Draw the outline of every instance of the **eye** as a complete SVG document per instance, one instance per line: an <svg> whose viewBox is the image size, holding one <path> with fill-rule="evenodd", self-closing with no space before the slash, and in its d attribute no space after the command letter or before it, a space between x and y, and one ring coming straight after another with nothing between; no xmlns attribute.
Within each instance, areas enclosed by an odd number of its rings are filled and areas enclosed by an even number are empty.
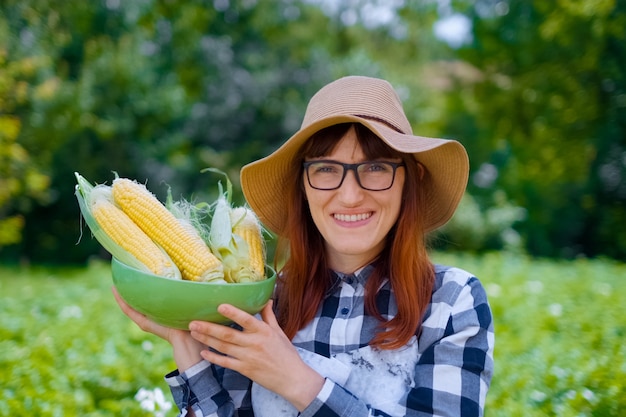
<svg viewBox="0 0 626 417"><path fill-rule="evenodd" d="M363 171L365 172L378 173L382 173L390 171L393 168L388 163L382 162L372 162L364 165Z"/></svg>
<svg viewBox="0 0 626 417"><path fill-rule="evenodd" d="M341 166L336 164L320 162L321 163L316 163L311 165L311 169L312 167L314 173L327 174L334 174L340 172Z"/></svg>

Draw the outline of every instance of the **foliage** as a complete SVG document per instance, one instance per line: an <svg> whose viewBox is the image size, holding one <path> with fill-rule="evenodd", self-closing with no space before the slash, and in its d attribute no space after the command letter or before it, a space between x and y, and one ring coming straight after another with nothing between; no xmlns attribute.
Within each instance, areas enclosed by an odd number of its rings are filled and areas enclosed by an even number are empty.
<svg viewBox="0 0 626 417"><path fill-rule="evenodd" d="M47 201L48 193L49 179L37 166L32 164L31 154L17 141L21 127L21 120L13 114L25 101L30 89L34 89L36 94L45 94L46 85L34 86L29 82L43 64L36 59L23 59L12 62L7 62L7 50L0 44L0 247L21 242L25 218L20 212L31 205L30 199L42 202ZM0 33L7 29L0 25Z"/></svg>
<svg viewBox="0 0 626 417"><path fill-rule="evenodd" d="M474 164L471 193L485 206L484 196L498 189L504 189L513 204L528 208L528 217L516 227L526 239L529 253L547 256L572 256L582 253L593 256L603 254L624 259L626 255L626 230L623 226L626 218L626 124L626 34L626 3L612 0L578 0L554 2L513 0L505 2L480 1L474 2L456 1L456 8L471 19L473 40L450 54L466 63L465 70L452 76L457 81L450 85L447 93L449 118L447 129L453 136L464 137ZM485 169L496 174L483 182Z"/></svg>
<svg viewBox="0 0 626 417"><path fill-rule="evenodd" d="M95 245L83 245L67 251L79 238L78 210L73 194L73 171L102 182L115 170L122 176L150 180L163 198L168 184L185 195L196 194L210 200L212 179L198 173L207 166L219 168L237 180L240 166L273 150L299 126L307 99L323 84L346 71L374 75L377 70L366 55L351 52L352 44L359 42L358 29L351 29L340 50L333 51L336 39L349 31L324 15L313 5L287 0L259 4L244 0L206 4L202 1L91 2L79 6L46 0L4 1L0 18L9 60L36 60L44 63L29 85L43 85L42 94L29 90L22 106L9 114L23 126L16 141L31 154L35 166L41 166L50 180L51 201L25 208L13 208L9 214L19 212L26 222L21 244L4 249L4 259L26 258L37 261L81 262L98 250ZM32 200L27 194L14 197Z"/></svg>
<svg viewBox="0 0 626 417"><path fill-rule="evenodd" d="M626 348L622 342L626 331L626 284L622 278L626 275L626 265L605 260L550 261L503 253L493 253L482 256L436 254L435 258L441 263L459 266L476 274L485 286L493 309L496 337L494 378L488 395L485 415L509 417L558 416L620 416L626 406Z"/></svg>
<svg viewBox="0 0 626 417"><path fill-rule="evenodd" d="M0 379L0 416L32 415L45 416L63 415L68 416L140 416L147 415L133 398L141 388L151 389L163 386L163 374L174 367L171 361L171 352L162 344L144 334L122 315L110 292L111 282L109 266L97 262L88 269L2 268L0 274L0 314L3 318L0 328L0 365L5 371Z"/></svg>
<svg viewBox="0 0 626 417"><path fill-rule="evenodd" d="M477 275L487 290L494 315L496 335L496 370L487 399L486 416L562 416L618 416L626 406L626 353L623 341L626 331L626 265L606 260L549 261L502 253L479 256L436 252L433 257L439 262L461 267ZM153 392L164 391L167 402L172 400L162 376L174 368L169 347L166 342L140 331L118 308L110 291L111 281L109 264L94 262L87 268L0 267L0 366L3 370L0 380L0 416L119 416L141 416L150 414L142 411L139 398L146 398L146 390Z"/></svg>
<svg viewBox="0 0 626 417"><path fill-rule="evenodd" d="M457 250L479 252L507 249L507 251L524 252L524 243L521 237L513 227L519 222L526 218L526 210L521 207L516 207L506 200L505 194L501 191L495 193L495 203L483 211L476 200L469 194L464 195L457 210L451 220L434 234L431 245L438 250Z"/></svg>
<svg viewBox="0 0 626 417"><path fill-rule="evenodd" d="M208 2L175 0L115 1L74 3L48 0L4 0L0 11L0 258L6 261L24 259L36 262L83 262L100 250L96 244L74 245L81 235L78 208L73 195L73 171L103 183L114 170L127 177L150 181L154 190L163 198L169 185L186 195L213 200L213 178L198 173L207 166L222 169L234 180L237 201L242 199L237 180L240 166L269 153L298 128L308 98L324 83L349 73L386 77L396 86L417 135L457 138L467 146L472 166L468 200L491 229L497 224L488 219L494 212L511 214L522 207L526 212L524 219L507 220L506 230L519 234L519 245L535 256L604 255L626 259L626 127L623 115L626 104L626 7L624 1L608 0L527 1L457 0L447 2L284 0L269 2L238 0ZM446 229L447 248L487 250L504 246L502 231L489 230L466 247L468 228L455 225ZM433 29L439 22L462 15L471 25L470 37L457 50L439 41ZM502 212L502 194L511 210Z"/></svg>

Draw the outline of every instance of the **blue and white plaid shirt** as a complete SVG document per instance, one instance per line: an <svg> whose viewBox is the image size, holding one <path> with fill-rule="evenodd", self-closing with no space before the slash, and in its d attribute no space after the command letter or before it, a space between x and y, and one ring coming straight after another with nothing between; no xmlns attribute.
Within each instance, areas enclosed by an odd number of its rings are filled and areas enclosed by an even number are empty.
<svg viewBox="0 0 626 417"><path fill-rule="evenodd" d="M436 265L436 277L431 301L425 313L418 338L414 373L402 393L395 397L394 416L482 416L486 397L493 371L494 334L491 310L483 287L476 277L460 269ZM337 281L325 299L314 320L297 334L293 341L295 346L328 357L351 352L366 347L376 331L379 321L364 312L364 284L373 269L369 265L354 275L336 274ZM239 374L201 361L181 375L176 370L165 377L183 417L190 405L198 417L253 416L251 396L252 381ZM369 405L332 379L326 378L325 384L315 400L298 416L317 417L391 416L385 412ZM377 305L385 318L392 318L396 313L396 300L387 280L378 293Z"/></svg>

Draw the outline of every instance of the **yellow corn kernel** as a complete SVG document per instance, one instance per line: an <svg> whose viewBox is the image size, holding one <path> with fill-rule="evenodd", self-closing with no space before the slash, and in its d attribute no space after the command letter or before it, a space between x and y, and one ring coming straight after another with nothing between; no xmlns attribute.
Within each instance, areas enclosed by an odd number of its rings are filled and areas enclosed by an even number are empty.
<svg viewBox="0 0 626 417"><path fill-rule="evenodd" d="M259 279L264 278L265 262L265 247L260 223L257 217L253 211L247 208L238 207L233 210L232 216L234 225L233 232L241 237L246 243L248 247L248 253L249 265Z"/></svg>
<svg viewBox="0 0 626 417"><path fill-rule="evenodd" d="M245 229L237 232L244 240L248 244L249 254L250 266L257 276L261 279L264 275L264 270L265 266L264 259L264 252L260 235L255 231L251 229Z"/></svg>
<svg viewBox="0 0 626 417"><path fill-rule="evenodd" d="M106 198L97 198L92 201L91 208L92 215L102 230L117 244L136 258L155 274L161 276L180 279L177 268L169 257L135 224L125 213Z"/></svg>
<svg viewBox="0 0 626 417"><path fill-rule="evenodd" d="M210 250L197 231L191 224L184 224L178 219L142 184L126 178L116 178L112 183L113 198L120 207L146 234L166 251L180 270L183 279L194 281L210 281L223 279L223 267L221 263Z"/></svg>

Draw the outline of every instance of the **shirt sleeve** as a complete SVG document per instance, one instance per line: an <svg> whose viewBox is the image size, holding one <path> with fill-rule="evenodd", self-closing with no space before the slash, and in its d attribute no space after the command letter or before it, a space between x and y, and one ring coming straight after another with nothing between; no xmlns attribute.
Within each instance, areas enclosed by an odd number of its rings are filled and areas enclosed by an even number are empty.
<svg viewBox="0 0 626 417"><path fill-rule="evenodd" d="M435 293L424 323L419 341L420 345L420 355L415 369L414 384L401 400L405 412L390 416L379 410L372 409L344 388L328 379L317 397L299 416L304 417L339 417L376 416L398 417L405 416L433 417L461 416L466 417L483 416L486 396L493 372L493 356L494 338L491 312L484 289L478 279L460 270L447 271L448 277Z"/></svg>
<svg viewBox="0 0 626 417"><path fill-rule="evenodd" d="M376 410L372 409L341 386L327 378L323 387L318 395L307 408L300 413L298 417L349 417L372 416L389 416L386 414L382 414Z"/></svg>
<svg viewBox="0 0 626 417"><path fill-rule="evenodd" d="M251 381L237 373L214 366L205 361L201 361L181 374L176 370L165 376L165 381L169 386L174 400L180 411L179 417L186 416L189 406L193 410L196 417L207 417L252 416L250 397L250 389ZM234 412L239 408L239 413Z"/></svg>
<svg viewBox="0 0 626 417"><path fill-rule="evenodd" d="M405 407L426 416L483 416L484 406L493 371L494 336L491 310L483 287L477 278L470 276L463 282L463 271L455 270L447 273L457 277L444 282L439 296L434 297L432 306L431 323L437 323L434 328L427 326L429 319L425 323L420 341L424 344L416 367L415 386L408 394Z"/></svg>

